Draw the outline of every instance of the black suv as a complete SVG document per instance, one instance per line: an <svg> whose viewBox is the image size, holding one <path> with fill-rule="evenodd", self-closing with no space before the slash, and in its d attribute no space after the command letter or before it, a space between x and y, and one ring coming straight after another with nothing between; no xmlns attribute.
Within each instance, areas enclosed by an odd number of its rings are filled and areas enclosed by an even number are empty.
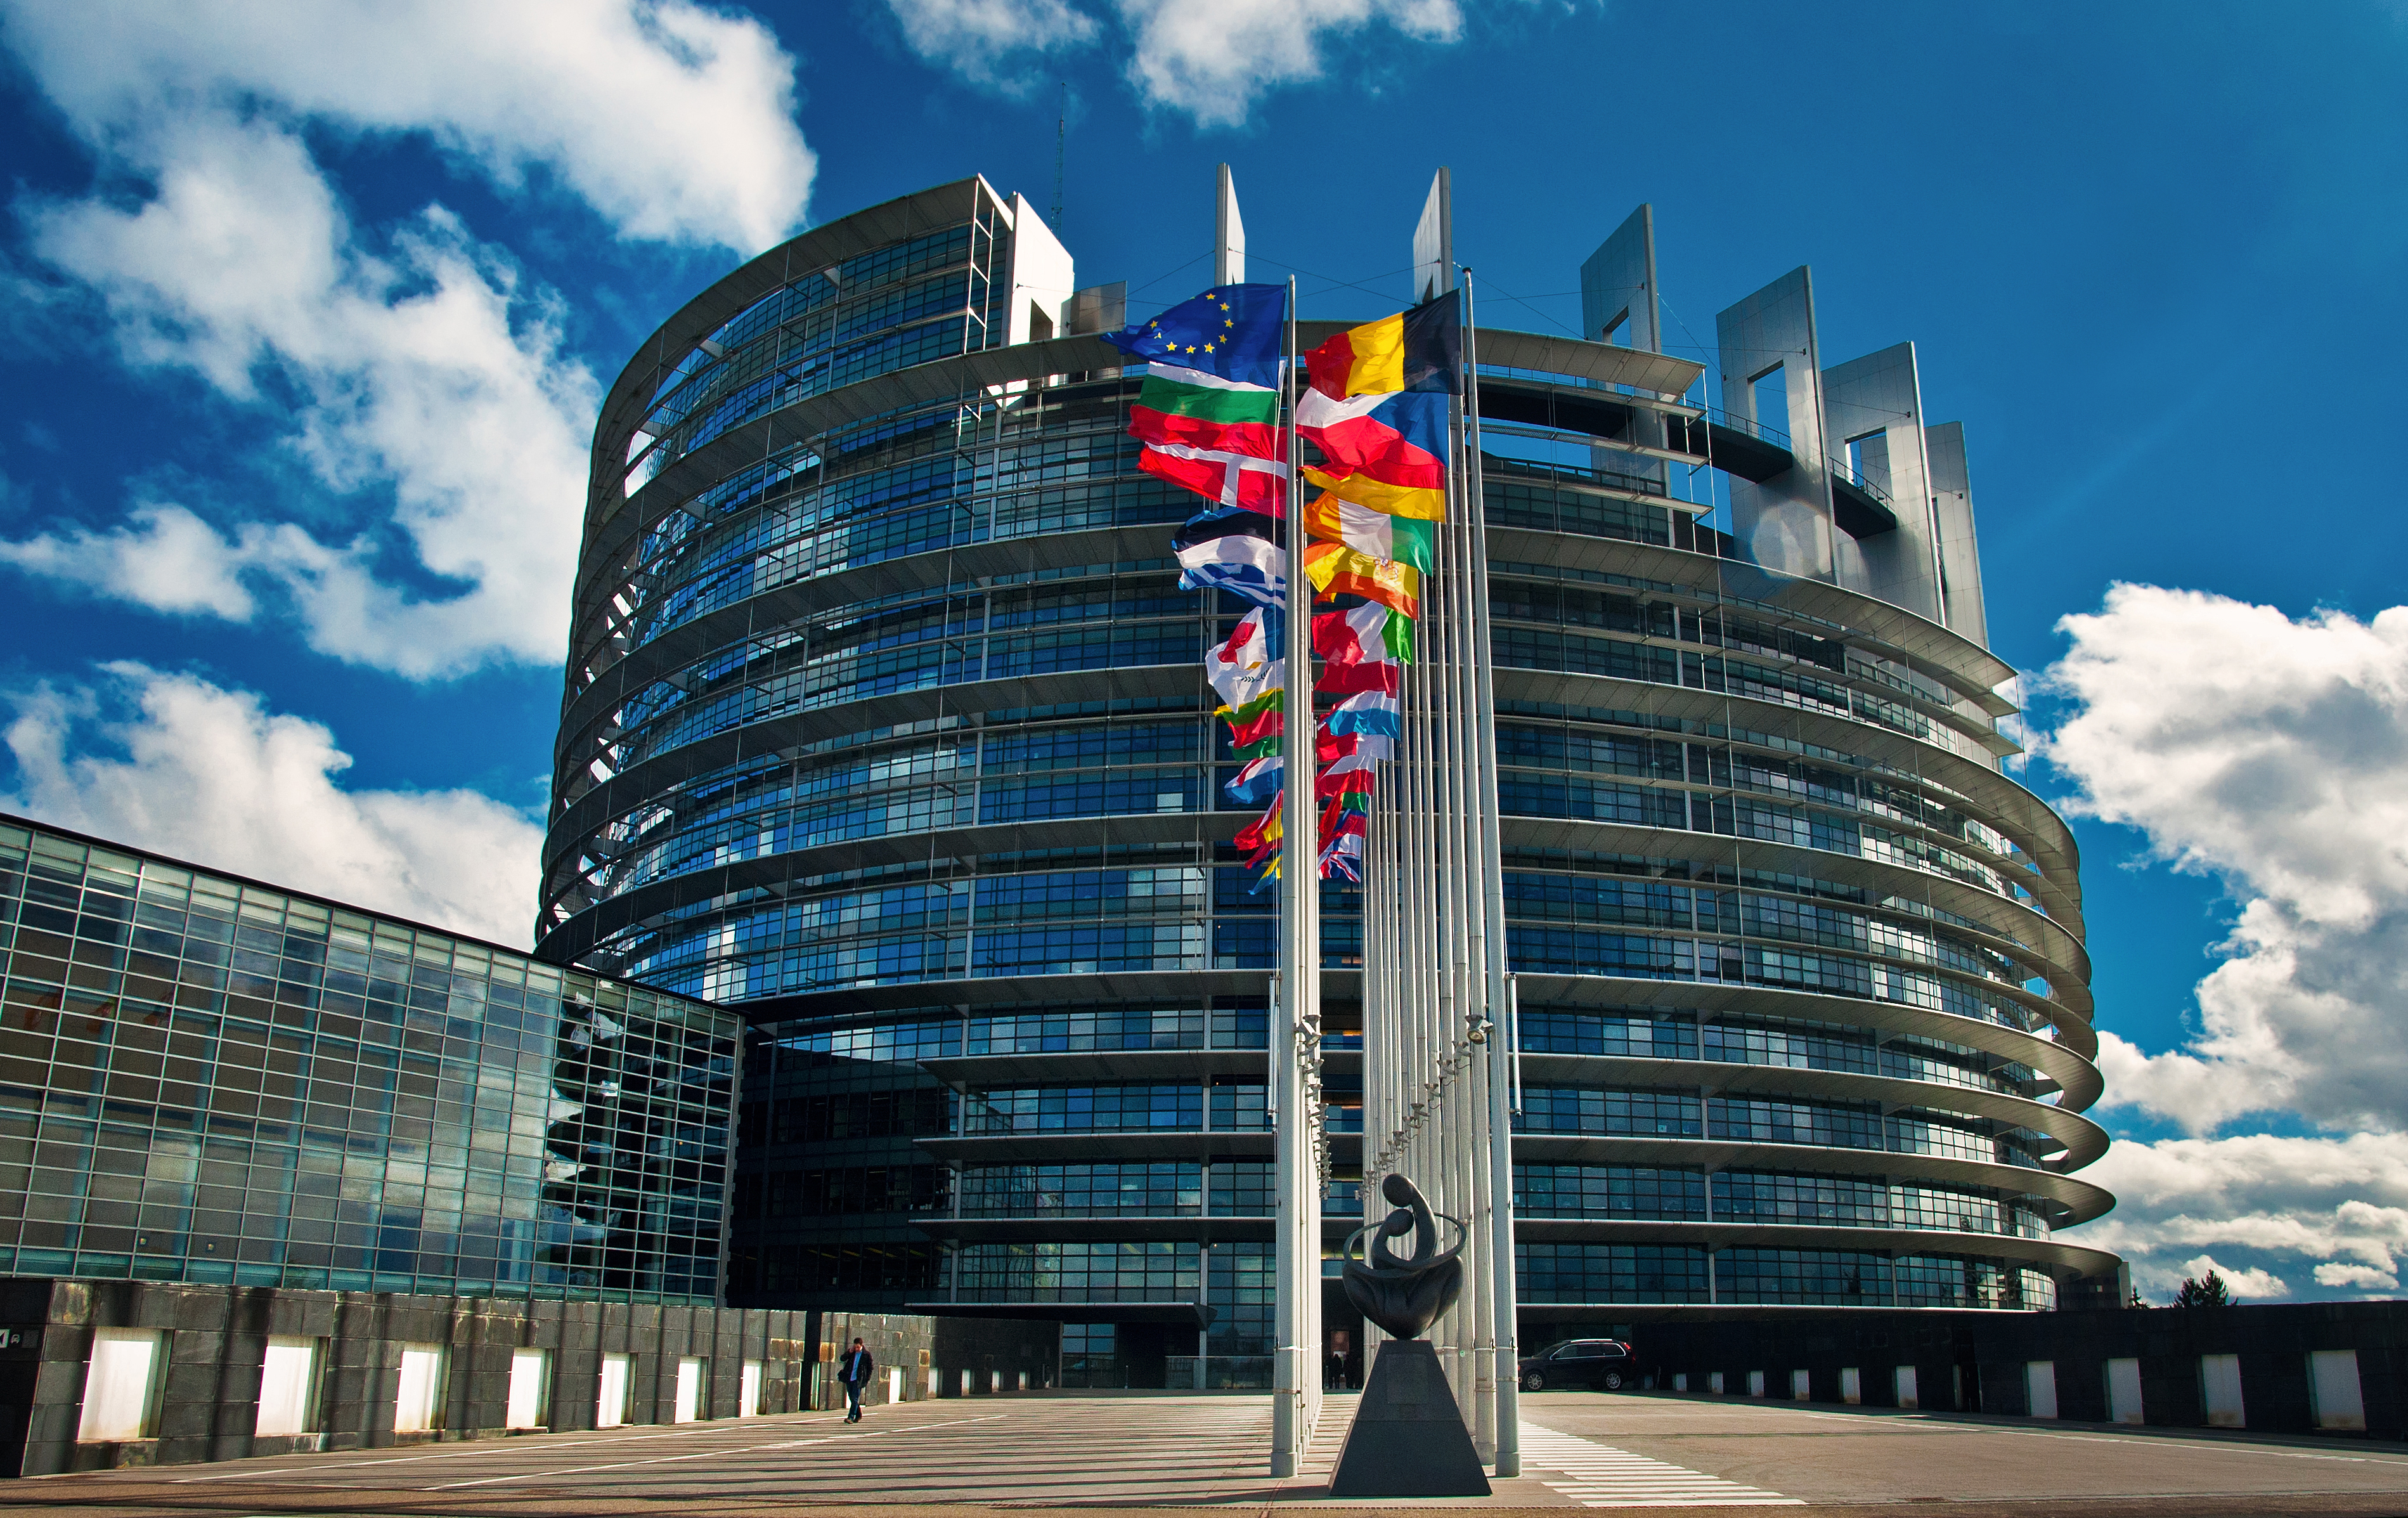
<svg viewBox="0 0 2408 1518"><path fill-rule="evenodd" d="M1522 1389L1533 1393L1552 1387L1584 1386L1600 1390L1617 1390L1638 1379L1638 1361L1629 1343L1598 1338L1561 1341L1517 1360Z"/></svg>

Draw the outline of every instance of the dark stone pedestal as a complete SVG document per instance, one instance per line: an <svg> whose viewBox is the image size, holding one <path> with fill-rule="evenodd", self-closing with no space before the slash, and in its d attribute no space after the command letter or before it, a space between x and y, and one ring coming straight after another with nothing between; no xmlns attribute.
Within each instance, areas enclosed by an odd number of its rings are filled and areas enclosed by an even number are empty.
<svg viewBox="0 0 2408 1518"><path fill-rule="evenodd" d="M1492 1492L1470 1438L1429 1342L1416 1339L1388 1341L1377 1349L1371 1373L1332 1480L1330 1496L1343 1497L1488 1497Z"/></svg>

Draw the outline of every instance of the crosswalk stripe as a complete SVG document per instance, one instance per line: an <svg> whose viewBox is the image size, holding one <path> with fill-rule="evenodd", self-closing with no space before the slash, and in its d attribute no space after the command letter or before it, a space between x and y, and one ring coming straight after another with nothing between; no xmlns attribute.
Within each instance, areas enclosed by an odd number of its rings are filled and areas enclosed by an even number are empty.
<svg viewBox="0 0 2408 1518"><path fill-rule="evenodd" d="M1522 1452L1526 1470L1549 1489L1588 1507L1686 1506L1785 1506L1804 1504L1794 1498L1526 1423L1522 1426Z"/></svg>

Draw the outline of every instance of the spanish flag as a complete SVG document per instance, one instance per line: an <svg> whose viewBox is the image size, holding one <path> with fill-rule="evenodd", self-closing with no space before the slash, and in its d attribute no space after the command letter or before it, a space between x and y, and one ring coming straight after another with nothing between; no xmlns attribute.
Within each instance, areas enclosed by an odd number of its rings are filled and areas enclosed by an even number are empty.
<svg viewBox="0 0 2408 1518"><path fill-rule="evenodd" d="M1306 572L1318 594L1327 598L1348 594L1376 602L1411 618L1418 618L1419 572L1408 565L1377 560L1357 550L1338 543L1312 542L1305 549Z"/></svg>

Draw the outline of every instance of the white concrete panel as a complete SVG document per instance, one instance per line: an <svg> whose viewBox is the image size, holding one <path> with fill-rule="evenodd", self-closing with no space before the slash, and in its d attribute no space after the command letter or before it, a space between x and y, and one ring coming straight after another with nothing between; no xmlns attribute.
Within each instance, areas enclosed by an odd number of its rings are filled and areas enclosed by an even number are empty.
<svg viewBox="0 0 2408 1518"><path fill-rule="evenodd" d="M2028 1413L2034 1418L2056 1419L2058 1415L2055 1366L2053 1361L2026 1362L2025 1370Z"/></svg>
<svg viewBox="0 0 2408 1518"><path fill-rule="evenodd" d="M2145 1423L2140 1364L2137 1358L2125 1357L2107 1360L2104 1371L2109 1422L2139 1425Z"/></svg>
<svg viewBox="0 0 2408 1518"><path fill-rule="evenodd" d="M96 1328L88 1362L78 1437L82 1442L116 1442L150 1438L158 1382L165 1362L164 1335L158 1330L125 1328Z"/></svg>
<svg viewBox="0 0 2408 1518"><path fill-rule="evenodd" d="M1804 1369L1793 1369L1790 1374L1790 1396L1793 1400L1802 1401L1811 1400L1811 1373Z"/></svg>
<svg viewBox="0 0 2408 1518"><path fill-rule="evenodd" d="M1760 1370L1751 1370L1748 1374L1748 1395L1753 1397L1763 1397L1766 1394L1766 1374Z"/></svg>
<svg viewBox="0 0 2408 1518"><path fill-rule="evenodd" d="M764 1361L749 1359L741 1362L738 1417L751 1417L760 1415L764 1382ZM890 1367L890 1379L895 1374ZM890 1394L889 1401L895 1400Z"/></svg>
<svg viewBox="0 0 2408 1518"><path fill-rule="evenodd" d="M443 1376L444 1352L439 1345L405 1346L401 1353L394 1429L397 1433L428 1431L437 1427Z"/></svg>
<svg viewBox="0 0 2408 1518"><path fill-rule="evenodd" d="M254 1434L263 1437L297 1435L314 1431L321 1345L315 1338L273 1337L266 1342Z"/></svg>
<svg viewBox="0 0 2408 1518"><path fill-rule="evenodd" d="M1912 1366L1894 1367L1894 1403L1899 1409L1911 1410L1919 1408L1919 1400L1916 1368Z"/></svg>
<svg viewBox="0 0 2408 1518"><path fill-rule="evenodd" d="M2245 1427L2245 1410L2238 1354L2201 1355L2198 1364L2202 1403L2209 1426L2227 1427Z"/></svg>
<svg viewBox="0 0 2408 1518"><path fill-rule="evenodd" d="M1862 1401L1861 1372L1858 1368L1842 1368L1840 1373L1841 1396L1843 1403L1849 1405L1860 1405Z"/></svg>
<svg viewBox="0 0 2408 1518"><path fill-rule="evenodd" d="M673 1408L673 1422L681 1424L697 1421L701 1418L702 1363L697 1357L686 1356L679 1359L676 1369Z"/></svg>
<svg viewBox="0 0 2408 1518"><path fill-rule="evenodd" d="M505 1410L505 1428L530 1429L547 1425L549 1389L549 1354L541 1349L523 1348L513 1351Z"/></svg>
<svg viewBox="0 0 2408 1518"><path fill-rule="evenodd" d="M2335 1430L2363 1430L2367 1426L2358 1363L2354 1350L2311 1352L2308 1356L2309 1383L2313 1414L2318 1428Z"/></svg>
<svg viewBox="0 0 2408 1518"><path fill-rule="evenodd" d="M1040 333L1049 337L1068 333L1071 324L1073 298L1077 288L1074 261L1025 195L1014 193L1010 203L1012 228L1010 300L1008 308L1007 342L1026 343Z"/></svg>
<svg viewBox="0 0 2408 1518"><path fill-rule="evenodd" d="M626 1422L630 1382L631 1359L627 1353L605 1353L601 1365L596 1413L596 1426L602 1428L623 1426Z"/></svg>
<svg viewBox="0 0 2408 1518"><path fill-rule="evenodd" d="M1229 165L1222 164L1217 166L1214 265L1213 284L1220 285L1246 282L1246 238Z"/></svg>

